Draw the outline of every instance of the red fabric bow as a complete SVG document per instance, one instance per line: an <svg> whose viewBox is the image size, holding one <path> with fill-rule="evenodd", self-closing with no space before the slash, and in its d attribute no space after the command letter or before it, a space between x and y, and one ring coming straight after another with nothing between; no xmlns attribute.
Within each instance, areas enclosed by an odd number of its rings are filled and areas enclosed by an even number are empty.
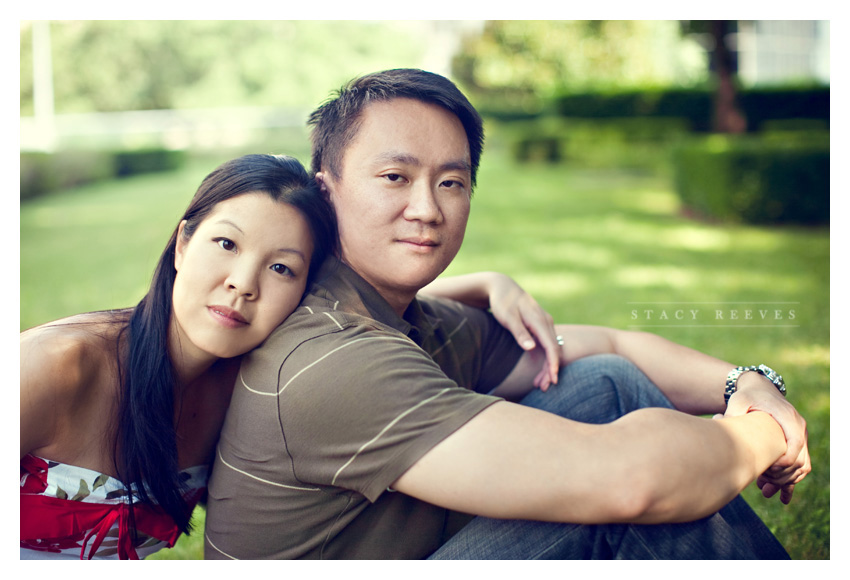
<svg viewBox="0 0 850 580"><path fill-rule="evenodd" d="M21 488L21 493L42 493L47 487L47 481L48 463L41 459L28 454L21 459L20 464Z"/></svg>
<svg viewBox="0 0 850 580"><path fill-rule="evenodd" d="M79 546L81 550L80 558L84 560L87 543L93 539L88 559L92 558L116 521L119 523L118 556L122 559L138 559L129 525L130 519L130 509L127 503L107 504L82 502L40 495L47 487L48 463L42 459L28 455L21 459L20 538L22 546L50 551ZM136 530L173 546L180 533L172 518L159 507L146 504L136 503L133 508Z"/></svg>
<svg viewBox="0 0 850 580"><path fill-rule="evenodd" d="M20 495L21 508L20 537L22 543L35 547L53 544L52 540L72 541L81 547L80 559L84 559L87 543L93 539L88 559L92 558L116 521L119 523L118 552L119 559L139 559L132 541L132 535L129 527L130 509L127 504L99 504L74 501L38 495ZM172 548L180 533L172 518L160 509L144 504L134 504L133 511L136 529L142 533L167 543Z"/></svg>

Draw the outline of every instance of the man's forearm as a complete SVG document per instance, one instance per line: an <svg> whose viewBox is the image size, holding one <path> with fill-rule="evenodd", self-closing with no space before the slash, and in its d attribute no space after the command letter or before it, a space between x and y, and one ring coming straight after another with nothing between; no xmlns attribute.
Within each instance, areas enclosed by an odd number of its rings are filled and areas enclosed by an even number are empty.
<svg viewBox="0 0 850 580"><path fill-rule="evenodd" d="M632 523L652 523L689 521L712 514L730 501L784 453L786 447L781 428L768 414L757 412L738 417L715 420L700 419L662 409L645 409L625 416L613 424L627 447L624 451L644 455L646 468L635 473L633 484L647 494L641 504L642 508Z"/></svg>
<svg viewBox="0 0 850 580"><path fill-rule="evenodd" d="M721 413L726 409L723 395L726 377L734 365L650 333L620 330L606 327L571 325L557 325L557 331L564 336L563 362L568 363L585 356L604 353L618 354L632 362L667 396L677 409L695 415Z"/></svg>
<svg viewBox="0 0 850 580"><path fill-rule="evenodd" d="M664 392L677 409L690 414L724 413L725 407L723 395L726 377L734 365L650 333L629 331L614 331L612 341L615 353L631 361Z"/></svg>
<svg viewBox="0 0 850 580"><path fill-rule="evenodd" d="M753 413L740 417L716 420L699 418L668 409L640 409L606 425L581 424L535 409L504 402L491 405L430 451L393 484L394 489L443 507L487 517L595 524L618 522L648 523L690 521L716 512L752 481L785 451L785 441L777 424L765 413Z"/></svg>
<svg viewBox="0 0 850 580"><path fill-rule="evenodd" d="M664 393L678 410L695 415L722 413L727 416L744 414L756 410L770 414L780 425L787 443L787 452L773 465L771 474L762 474L771 485L764 494L768 497L775 492L776 486L783 486L782 502L789 503L794 486L811 470L806 441L806 422L768 378L756 372L746 372L739 377L736 391L727 407L723 396L727 377L734 365L648 333L627 331L601 327L572 325L557 325L557 331L565 337L565 344L562 349L562 362L567 363L591 354L614 353L628 359L647 375ZM517 384L528 383L529 368L522 367L510 377Z"/></svg>

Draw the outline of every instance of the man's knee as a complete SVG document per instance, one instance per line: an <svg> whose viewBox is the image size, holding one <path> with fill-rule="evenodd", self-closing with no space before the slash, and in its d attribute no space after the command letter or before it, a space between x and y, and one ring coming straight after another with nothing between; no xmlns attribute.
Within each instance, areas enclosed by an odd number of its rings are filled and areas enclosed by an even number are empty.
<svg viewBox="0 0 850 580"><path fill-rule="evenodd" d="M575 381L587 388L593 388L612 392L617 399L622 415L639 408L654 407L674 408L669 400L651 380L633 363L622 356L611 354L598 354L576 360L564 369L564 374L559 377L559 385L562 378L568 381Z"/></svg>
<svg viewBox="0 0 850 580"><path fill-rule="evenodd" d="M601 380L609 380L615 382L625 382L643 374L631 361L619 355L611 354L597 354L578 359L559 370L559 385L563 379L574 382L597 382Z"/></svg>
<svg viewBox="0 0 850 580"><path fill-rule="evenodd" d="M545 410L573 420L589 423L604 423L612 421L629 412L644 407L671 407L670 403L651 381L631 362L618 355L602 354L582 358L561 369L558 383L544 393L536 390L523 399L522 404Z"/></svg>

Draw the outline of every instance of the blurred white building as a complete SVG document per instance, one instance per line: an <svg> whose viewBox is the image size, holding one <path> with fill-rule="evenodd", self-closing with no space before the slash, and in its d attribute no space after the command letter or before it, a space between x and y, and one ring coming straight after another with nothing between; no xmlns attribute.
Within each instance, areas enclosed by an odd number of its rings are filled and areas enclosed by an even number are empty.
<svg viewBox="0 0 850 580"><path fill-rule="evenodd" d="M738 32L727 39L731 48L738 52L738 74L743 83L748 86L813 81L829 84L830 78L830 20L747 20L738 22Z"/></svg>

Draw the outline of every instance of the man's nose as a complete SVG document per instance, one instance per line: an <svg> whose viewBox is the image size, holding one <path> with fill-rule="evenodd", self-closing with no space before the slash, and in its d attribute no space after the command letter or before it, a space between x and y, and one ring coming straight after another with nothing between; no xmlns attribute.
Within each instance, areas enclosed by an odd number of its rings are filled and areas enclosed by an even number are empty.
<svg viewBox="0 0 850 580"><path fill-rule="evenodd" d="M410 191L410 196L404 212L405 219L437 224L442 223L443 219L442 213L436 193L431 185L426 183L420 183L413 186Z"/></svg>

